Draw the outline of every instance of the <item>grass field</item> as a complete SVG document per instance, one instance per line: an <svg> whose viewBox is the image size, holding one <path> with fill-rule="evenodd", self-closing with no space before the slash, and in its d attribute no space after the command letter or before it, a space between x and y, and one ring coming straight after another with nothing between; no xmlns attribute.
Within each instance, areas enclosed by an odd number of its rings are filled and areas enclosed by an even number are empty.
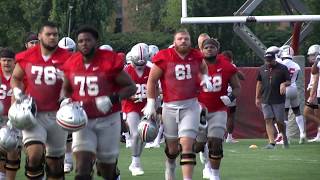
<svg viewBox="0 0 320 180"><path fill-rule="evenodd" d="M267 150L262 148L265 144L267 140L248 139L246 140L240 140L240 142L235 144L224 144L224 157L221 166L221 179L224 180L320 180L320 143L308 143L300 146L297 141L292 141L289 149L284 149L280 146L273 150ZM130 150L125 148L122 143L120 155L119 164L122 180L164 180L164 157L163 147L156 149L145 149L142 158L142 164L145 172L144 176L132 177L128 169L129 164L131 163ZM198 159L193 179L198 180L202 179L202 170L203 166ZM25 179L24 175L24 162L23 160L17 179ZM181 180L181 168L177 167L177 180ZM251 149L247 148L252 144L255 144L259 147L256 149ZM66 179L73 179L74 175L73 173L66 175Z"/></svg>

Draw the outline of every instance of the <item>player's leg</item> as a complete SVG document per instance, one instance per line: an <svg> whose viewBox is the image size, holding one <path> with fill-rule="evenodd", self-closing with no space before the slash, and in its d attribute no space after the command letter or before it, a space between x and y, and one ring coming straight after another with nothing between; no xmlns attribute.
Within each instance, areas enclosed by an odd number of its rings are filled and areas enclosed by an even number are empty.
<svg viewBox="0 0 320 180"><path fill-rule="evenodd" d="M131 134L132 140L132 144L131 148L132 152L132 159L129 169L131 172L133 176L143 175L144 173L140 160L140 157L143 149L143 145L144 145L138 133L138 125L140 121L140 115L136 112L131 112L127 113L127 120Z"/></svg>
<svg viewBox="0 0 320 180"><path fill-rule="evenodd" d="M212 169L211 175L210 176L210 180L220 180L220 166L221 160L223 157L223 152L222 145L224 137L225 129L226 131L227 113L224 111L220 111L216 112L210 113L208 115L208 141L209 157Z"/></svg>
<svg viewBox="0 0 320 180"><path fill-rule="evenodd" d="M47 113L46 126L47 133L46 152L46 169L45 167L46 175L48 180L60 180L64 179L64 160L66 149L66 144L68 133L59 126L55 121L56 117L55 113Z"/></svg>
<svg viewBox="0 0 320 180"><path fill-rule="evenodd" d="M6 179L9 180L15 180L16 178L17 171L20 169L21 153L22 146L18 147L18 148L7 153L6 163L5 165L6 173Z"/></svg>
<svg viewBox="0 0 320 180"><path fill-rule="evenodd" d="M102 176L105 180L115 180L120 179L120 172L117 166L117 161L119 154L119 143L121 127L121 122L119 118L119 111L112 114L102 118L98 121L96 125L95 130L97 137L97 151L96 155L97 159L97 169L98 175Z"/></svg>
<svg viewBox="0 0 320 180"><path fill-rule="evenodd" d="M97 146L97 136L95 132L94 131L94 127L97 121L96 119L89 119L87 125L82 129L78 131L73 133L73 136L72 149L75 159L75 180L83 180L92 179L93 177L93 166L95 162L95 158Z"/></svg>
<svg viewBox="0 0 320 180"><path fill-rule="evenodd" d="M178 134L179 138L179 142L181 146L180 163L184 180L187 180L192 179L194 166L196 165L196 155L194 150L194 146L195 140L199 130L200 116L199 117L200 111L200 107L198 102L194 102L191 106L185 109L180 110L179 115L179 117L180 121L178 126L179 128Z"/></svg>
<svg viewBox="0 0 320 180"><path fill-rule="evenodd" d="M175 179L176 159L179 155L180 153L180 149L178 143L179 143L178 138L178 123L176 119L176 116L177 110L171 108L165 107L164 106L162 113L162 117L164 130L165 144L165 154L167 158L166 157L165 168L166 166L165 173L165 180L173 180Z"/></svg>
<svg viewBox="0 0 320 180"><path fill-rule="evenodd" d="M277 122L277 123L280 133L282 133L283 141L283 146L284 148L288 148L289 147L288 142L286 131L286 125L284 121L285 113L285 104L283 103L281 104L273 104L271 105L273 113L274 113L275 118Z"/></svg>
<svg viewBox="0 0 320 180"><path fill-rule="evenodd" d="M266 149L273 149L275 147L274 130L274 124L273 126L274 119L275 117L271 107L271 105L266 104L262 104L262 110L266 126L266 130L269 142L270 143L265 146Z"/></svg>
<svg viewBox="0 0 320 180"><path fill-rule="evenodd" d="M68 133L68 135L66 143L66 151L64 161L64 172L66 173L70 173L73 169L73 164L72 147L72 133Z"/></svg>
<svg viewBox="0 0 320 180"><path fill-rule="evenodd" d="M227 107L229 108L229 112L227 122L227 135L226 142L229 143L237 143L238 141L234 139L232 134L233 134L235 119L236 121L235 115L236 117L236 105L232 106Z"/></svg>

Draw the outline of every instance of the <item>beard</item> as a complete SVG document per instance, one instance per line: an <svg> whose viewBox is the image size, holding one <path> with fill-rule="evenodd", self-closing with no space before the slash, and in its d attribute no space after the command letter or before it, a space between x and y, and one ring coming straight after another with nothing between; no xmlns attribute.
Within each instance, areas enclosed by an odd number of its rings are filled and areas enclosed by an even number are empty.
<svg viewBox="0 0 320 180"><path fill-rule="evenodd" d="M217 55L213 56L204 57L205 60L209 62L214 63L216 60L216 56Z"/></svg>
<svg viewBox="0 0 320 180"><path fill-rule="evenodd" d="M55 49L57 49L55 48L59 45L56 44L55 46L51 46L42 42L43 43L41 43L44 48L50 51L53 51Z"/></svg>
<svg viewBox="0 0 320 180"><path fill-rule="evenodd" d="M190 51L191 47L189 46L185 47L187 46L175 46L175 50L179 53L182 54L186 54Z"/></svg>
<svg viewBox="0 0 320 180"><path fill-rule="evenodd" d="M83 55L84 56L87 58L89 58L93 57L93 56L95 52L95 48L94 47L86 54L84 54L81 52Z"/></svg>

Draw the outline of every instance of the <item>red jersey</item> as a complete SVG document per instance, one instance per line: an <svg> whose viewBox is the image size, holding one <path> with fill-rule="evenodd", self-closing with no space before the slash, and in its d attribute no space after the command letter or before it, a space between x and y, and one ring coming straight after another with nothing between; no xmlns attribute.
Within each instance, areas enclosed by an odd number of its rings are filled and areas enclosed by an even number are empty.
<svg viewBox="0 0 320 180"><path fill-rule="evenodd" d="M134 98L141 98L142 100L142 102L136 102L138 103L133 102L136 100L127 99L122 101L122 111L125 113L134 112L141 113L142 108L145 106L146 102L146 98L147 98L146 94L147 90L147 83L149 75L150 69L149 67L145 66L144 72L143 73L141 77L138 75L133 65L128 65L125 69L125 70L131 78L136 84L137 90L134 96L136 97Z"/></svg>
<svg viewBox="0 0 320 180"><path fill-rule="evenodd" d="M199 51L195 49L191 49L187 56L183 59L178 55L174 48L170 48L163 50L159 51L153 58L153 63L159 67L163 71L163 75L160 79L162 91L164 96L162 101L167 102L176 101L189 99L197 97L199 90L200 86L199 82L200 67L202 63L202 59L203 59L202 55Z"/></svg>
<svg viewBox="0 0 320 180"><path fill-rule="evenodd" d="M26 50L19 55L23 55L16 61L24 71L25 73L24 81L25 93L31 95L35 100L37 107L38 112L47 111L56 111L59 107L59 103L60 93L62 85L63 79L60 68L65 61L71 56L71 53L66 50L62 49L58 47L48 60L46 61L43 59L39 44L33 48Z"/></svg>
<svg viewBox="0 0 320 180"><path fill-rule="evenodd" d="M83 55L79 52L75 53L64 65L63 68L66 77L69 81L72 89L72 93L71 97L73 101L83 101L83 107L87 114L90 119L105 116L114 112L120 111L121 109L120 103L113 104L113 105L109 112L106 115L98 110L95 103L95 98L99 96L109 96L118 91L120 88L115 81L116 76L123 70L123 61L119 59L119 56L115 53L111 51L100 50L98 49L95 54L90 64L83 64Z"/></svg>
<svg viewBox="0 0 320 180"><path fill-rule="evenodd" d="M11 104L12 89L11 89L10 85L11 75L9 78L4 76L4 75L1 70L0 73L1 78L0 93L0 100L3 105L4 109L3 110L3 114L1 115L7 116L9 108L10 108Z"/></svg>
<svg viewBox="0 0 320 180"><path fill-rule="evenodd" d="M228 95L227 94L227 92L228 84L231 78L237 71L236 67L235 67L228 61L226 59L223 55L218 55L215 64L208 64L208 74L213 86L213 92L204 92L202 89L198 97L199 102L203 103L207 108L209 113L210 112L221 111L225 111L228 109L227 108L223 103L220 98L220 96Z"/></svg>

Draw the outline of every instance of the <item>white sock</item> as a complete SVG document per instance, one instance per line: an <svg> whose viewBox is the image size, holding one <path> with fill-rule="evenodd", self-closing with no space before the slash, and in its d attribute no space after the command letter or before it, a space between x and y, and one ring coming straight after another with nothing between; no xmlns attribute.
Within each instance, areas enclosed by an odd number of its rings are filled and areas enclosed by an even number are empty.
<svg viewBox="0 0 320 180"><path fill-rule="evenodd" d="M318 126L318 129L317 136L315 137L320 138L320 126Z"/></svg>
<svg viewBox="0 0 320 180"><path fill-rule="evenodd" d="M285 127L285 133L288 138L289 129L288 126L289 122L288 121L284 121ZM281 133L281 135L282 135L282 134Z"/></svg>
<svg viewBox="0 0 320 180"><path fill-rule="evenodd" d="M4 172L0 172L0 180L6 180L6 176Z"/></svg>
<svg viewBox="0 0 320 180"><path fill-rule="evenodd" d="M192 178L183 178L183 180L192 180Z"/></svg>
<svg viewBox="0 0 320 180"><path fill-rule="evenodd" d="M298 115L300 116L296 116L296 120L300 133L300 137L302 137L303 136L305 131L304 124L304 119L302 115Z"/></svg>
<svg viewBox="0 0 320 180"><path fill-rule="evenodd" d="M156 139L154 140L154 144L160 144L161 138L163 133L163 129L164 129L162 124L161 123L159 129Z"/></svg>
<svg viewBox="0 0 320 180"><path fill-rule="evenodd" d="M130 139L130 135L129 132L126 132L122 134L125 136L126 140L129 140Z"/></svg>
<svg viewBox="0 0 320 180"><path fill-rule="evenodd" d="M72 153L70 152L66 152L65 155L65 160L68 162L73 162Z"/></svg>
<svg viewBox="0 0 320 180"><path fill-rule="evenodd" d="M278 128L277 123L274 123L274 126L278 134L280 133Z"/></svg>
<svg viewBox="0 0 320 180"><path fill-rule="evenodd" d="M227 135L227 139L233 139L232 134L233 133L228 133Z"/></svg>
<svg viewBox="0 0 320 180"><path fill-rule="evenodd" d="M140 166L140 157L138 157L132 156L132 164L135 166Z"/></svg>
<svg viewBox="0 0 320 180"><path fill-rule="evenodd" d="M210 180L220 180L220 173L219 169L212 169L212 171L210 172L212 172L210 176Z"/></svg>
<svg viewBox="0 0 320 180"><path fill-rule="evenodd" d="M211 163L209 161L205 163L205 168L207 168L211 169Z"/></svg>

